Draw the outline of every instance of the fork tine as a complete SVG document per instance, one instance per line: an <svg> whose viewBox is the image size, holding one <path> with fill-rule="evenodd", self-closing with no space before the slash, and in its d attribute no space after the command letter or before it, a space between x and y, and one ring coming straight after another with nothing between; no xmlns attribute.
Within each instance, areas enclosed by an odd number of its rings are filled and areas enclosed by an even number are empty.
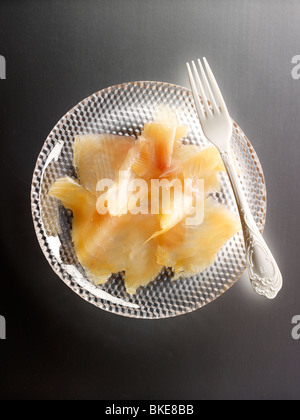
<svg viewBox="0 0 300 420"><path fill-rule="evenodd" d="M209 108L206 95L198 72L195 64L193 60L192 63L192 64L195 76L198 89L200 95L207 115L211 114L211 112Z"/></svg>
<svg viewBox="0 0 300 420"><path fill-rule="evenodd" d="M211 69L205 57L203 57L204 64L207 72L208 77L210 81L213 93L214 93L215 97L219 104L219 106L221 110L229 115L225 102L222 95L215 78Z"/></svg>
<svg viewBox="0 0 300 420"><path fill-rule="evenodd" d="M206 89L207 95L214 112L219 112L219 107L218 107L215 99L208 81L203 67L201 62L199 58L198 60L198 63L203 81L204 83L204 88Z"/></svg>
<svg viewBox="0 0 300 420"><path fill-rule="evenodd" d="M186 63L188 74L192 91L196 107L199 117L205 118L205 117L201 103L199 97L196 86L194 78L189 64L190 63Z"/></svg>

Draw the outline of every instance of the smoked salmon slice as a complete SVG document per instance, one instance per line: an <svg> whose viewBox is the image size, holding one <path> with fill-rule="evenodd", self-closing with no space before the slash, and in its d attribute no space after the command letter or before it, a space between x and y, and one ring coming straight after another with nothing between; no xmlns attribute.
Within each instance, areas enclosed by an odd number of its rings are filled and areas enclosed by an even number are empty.
<svg viewBox="0 0 300 420"><path fill-rule="evenodd" d="M50 187L49 195L60 202L73 212L72 227L71 233L75 251L79 262L85 269L91 281L97 284L105 283L112 273L123 272L126 290L130 294L135 294L139 287L144 286L155 279L165 267L173 268L176 279L179 275L200 273L213 263L221 247L241 229L238 217L225 207L215 202L208 194L220 188L219 172L225 170L217 148L183 144L182 139L187 137L189 128L179 123L176 112L166 107L159 107L153 119L145 124L144 129L138 138L108 134L88 134L75 137L73 152L73 164L78 178L64 177L56 180ZM195 204L203 206L203 218L200 223L191 224L186 222L196 211ZM190 190L182 189L182 196L175 191L174 187L179 181L183 187L185 180L190 180L192 186ZM168 197L167 211L161 204L162 197ZM115 197L119 199L118 206L110 205ZM200 190L197 180L203 180L204 189ZM188 199L189 206L182 206L183 199ZM135 191L131 188L132 182L138 183ZM103 180L109 180L107 187L103 188ZM160 192L153 200L154 190Z"/></svg>

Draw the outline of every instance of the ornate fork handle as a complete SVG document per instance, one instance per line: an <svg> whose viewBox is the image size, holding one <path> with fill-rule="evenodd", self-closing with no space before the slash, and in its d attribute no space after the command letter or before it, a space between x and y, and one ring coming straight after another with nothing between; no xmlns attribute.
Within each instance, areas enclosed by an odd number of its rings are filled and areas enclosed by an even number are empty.
<svg viewBox="0 0 300 420"><path fill-rule="evenodd" d="M271 299L275 298L282 287L282 276L275 260L271 253L258 228L253 217L240 184L238 177L230 151L220 152L230 180L236 200L240 216L245 242L246 258L250 279L252 286L257 293Z"/></svg>

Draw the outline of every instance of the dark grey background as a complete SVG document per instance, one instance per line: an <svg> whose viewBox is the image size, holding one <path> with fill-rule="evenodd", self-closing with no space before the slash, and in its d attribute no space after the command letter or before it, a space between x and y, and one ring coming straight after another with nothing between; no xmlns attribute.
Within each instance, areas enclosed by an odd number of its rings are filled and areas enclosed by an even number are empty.
<svg viewBox="0 0 300 420"><path fill-rule="evenodd" d="M300 395L300 342L292 339L292 316L300 314L299 260L299 179L300 135L299 124L300 102L300 81L292 78L292 57L300 53L300 1L295 0L104 0L24 1L0 0L0 53L7 61L7 80L0 80L1 208L1 268L5 271L0 284L0 312L7 320L7 339L0 341L0 399L298 399ZM30 185L35 162L44 141L56 122L79 101L96 91L117 83L139 80L156 80L189 86L184 63L205 54L217 76L233 118L242 128L256 149L264 169L268 194L268 211L265 235L282 270L284 286L276 301L268 301L254 294L246 275L222 297L198 311L172 319L151 321L128 319L102 311L78 297L54 274L40 250L33 227L30 209Z"/></svg>

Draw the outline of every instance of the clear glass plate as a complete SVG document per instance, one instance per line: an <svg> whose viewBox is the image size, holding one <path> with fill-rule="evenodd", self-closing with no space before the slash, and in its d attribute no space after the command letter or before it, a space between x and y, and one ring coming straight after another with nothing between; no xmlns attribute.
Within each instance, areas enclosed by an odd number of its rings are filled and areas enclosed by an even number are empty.
<svg viewBox="0 0 300 420"><path fill-rule="evenodd" d="M242 231L237 234L223 246L213 264L206 270L193 276L172 281L172 270L166 269L150 284L139 289L136 295L131 296L126 293L122 279L122 274L112 275L105 285L97 286L92 284L77 259L73 246L70 233L71 226L70 213L55 200L48 197L48 190L54 180L65 175L76 175L72 165L73 153L72 148L75 135L90 133L110 133L138 137L145 123L153 118L156 105L165 104L177 110L180 122L189 126L188 136L184 141L188 144L208 145L208 141L203 137L194 106L191 91L183 87L159 82L133 82L110 87L94 94L80 102L61 119L49 134L38 157L32 180L31 200L33 221L39 243L46 258L57 275L77 294L87 301L104 310L129 317L154 319L176 316L195 310L209 303L225 292L240 278L246 267L244 245ZM266 190L262 168L258 158L251 144L239 127L234 123L231 145L241 183L253 214L260 230L263 231L266 215ZM220 175L221 179L221 191L214 194L214 199L238 214L234 198L226 173Z"/></svg>

